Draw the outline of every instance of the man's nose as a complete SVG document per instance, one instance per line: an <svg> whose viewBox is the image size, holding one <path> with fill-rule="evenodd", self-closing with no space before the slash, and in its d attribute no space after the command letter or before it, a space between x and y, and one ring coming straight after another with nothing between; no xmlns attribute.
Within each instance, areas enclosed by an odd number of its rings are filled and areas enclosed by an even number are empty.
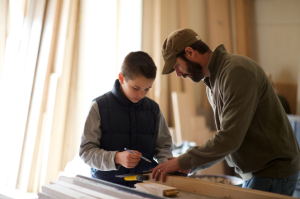
<svg viewBox="0 0 300 199"><path fill-rule="evenodd" d="M183 73L177 68L175 68L176 73L177 77L183 76L182 75Z"/></svg>

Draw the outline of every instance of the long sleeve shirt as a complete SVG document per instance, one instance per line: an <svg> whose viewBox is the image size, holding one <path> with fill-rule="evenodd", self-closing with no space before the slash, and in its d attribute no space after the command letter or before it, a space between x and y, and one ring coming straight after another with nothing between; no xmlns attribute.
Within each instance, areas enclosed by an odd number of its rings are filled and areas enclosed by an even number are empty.
<svg viewBox="0 0 300 199"><path fill-rule="evenodd" d="M225 158L229 166L234 167L236 172L246 181L254 177L267 177L282 178L297 173L300 169L300 160L299 147L290 123L284 110L277 96L271 83L262 68L254 61L246 57L227 53L224 45L219 45L213 53L207 66L210 73L210 77L206 77L203 82L207 85L207 96L213 109L217 131L205 144L193 148L183 155L179 156L179 164L184 169L189 169L195 167L202 167L213 162L217 162Z"/></svg>
<svg viewBox="0 0 300 199"><path fill-rule="evenodd" d="M93 168L103 171L117 170L121 166L115 163L114 159L117 151L108 151L101 149L101 145L100 141L101 137L101 129L99 128L101 125L101 115L100 115L97 102L93 101L91 105L84 127L84 130L82 135L79 153L80 156L86 164ZM159 120L158 129L156 133L156 145L155 154L154 158L158 161L159 164L167 160L168 157L172 157L172 141L170 133L166 121L160 109L159 116Z"/></svg>

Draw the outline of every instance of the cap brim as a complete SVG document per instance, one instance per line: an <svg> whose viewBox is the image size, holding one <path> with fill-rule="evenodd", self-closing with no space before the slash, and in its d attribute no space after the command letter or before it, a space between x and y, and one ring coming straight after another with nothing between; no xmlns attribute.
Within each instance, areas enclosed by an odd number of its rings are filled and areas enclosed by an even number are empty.
<svg viewBox="0 0 300 199"><path fill-rule="evenodd" d="M165 61L165 64L163 69L162 74L168 74L173 72L174 70L173 68L176 62L176 57L170 59Z"/></svg>

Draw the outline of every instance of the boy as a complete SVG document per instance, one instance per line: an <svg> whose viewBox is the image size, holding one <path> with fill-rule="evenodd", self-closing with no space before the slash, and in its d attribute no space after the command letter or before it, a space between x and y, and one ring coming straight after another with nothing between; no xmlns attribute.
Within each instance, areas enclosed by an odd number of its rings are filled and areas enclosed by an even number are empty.
<svg viewBox="0 0 300 199"><path fill-rule="evenodd" d="M159 163L166 161L168 157L172 157L172 143L170 133L163 115L157 103L145 96L151 87L155 79L157 69L151 57L145 52L140 51L129 53L125 58L121 70L112 90L93 100L88 116L86 120L82 137L79 154L86 164L90 165L92 177L126 186L133 187L134 182L126 181L122 178L116 178L115 175L119 175L147 171L158 165L153 159L155 157ZM141 159L141 155L152 161L151 163ZM137 154L134 154L124 150L126 147Z"/></svg>

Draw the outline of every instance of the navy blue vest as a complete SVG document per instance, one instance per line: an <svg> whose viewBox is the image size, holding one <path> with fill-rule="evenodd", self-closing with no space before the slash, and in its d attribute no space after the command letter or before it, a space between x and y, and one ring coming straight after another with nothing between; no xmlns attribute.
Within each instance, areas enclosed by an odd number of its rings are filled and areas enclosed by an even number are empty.
<svg viewBox="0 0 300 199"><path fill-rule="evenodd" d="M158 126L158 121L159 107L157 103L146 97L141 100L137 103L133 103L129 100L121 93L119 80L116 80L112 91L94 99L97 102L101 119L101 123L100 127L102 134L100 141L100 148L109 151L117 151L122 152L126 148L139 151L145 157L151 160L152 164L142 159L141 159L136 167L132 169L128 169L122 166L118 170L110 171L102 171L92 168L91 171L92 177L131 187L136 183L127 181L122 178L116 178L115 175L119 175L140 172L149 170L155 167L157 164L153 159L156 146L156 141L155 132L157 132Z"/></svg>

